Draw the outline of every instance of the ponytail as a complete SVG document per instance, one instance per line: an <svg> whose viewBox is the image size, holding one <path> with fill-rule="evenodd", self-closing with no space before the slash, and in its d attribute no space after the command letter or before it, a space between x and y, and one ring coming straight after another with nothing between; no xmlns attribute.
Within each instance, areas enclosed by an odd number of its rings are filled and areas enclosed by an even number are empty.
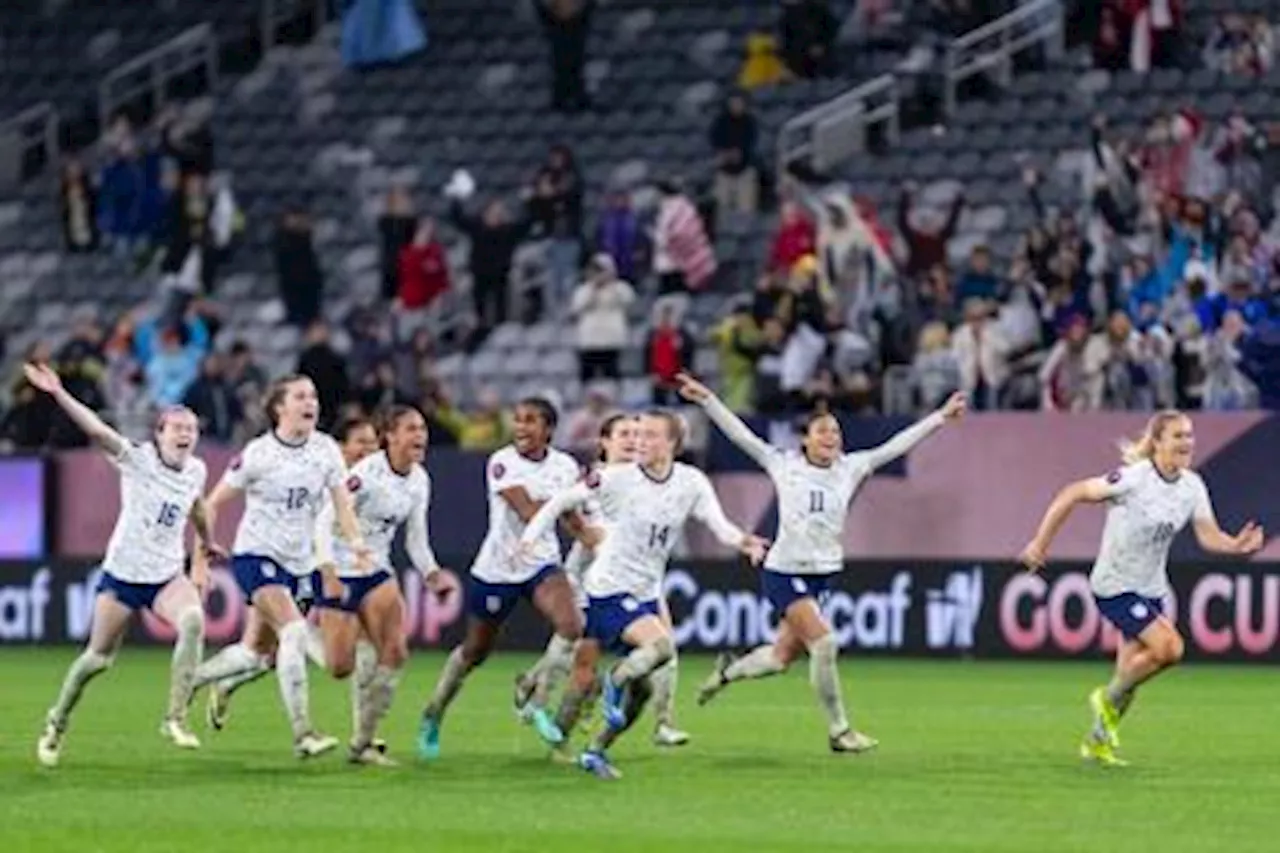
<svg viewBox="0 0 1280 853"><path fill-rule="evenodd" d="M1123 439L1119 444L1122 463L1126 466L1153 459L1156 444L1170 423L1184 417L1183 413L1177 410L1170 409L1158 412L1149 420L1142 434L1137 439Z"/></svg>

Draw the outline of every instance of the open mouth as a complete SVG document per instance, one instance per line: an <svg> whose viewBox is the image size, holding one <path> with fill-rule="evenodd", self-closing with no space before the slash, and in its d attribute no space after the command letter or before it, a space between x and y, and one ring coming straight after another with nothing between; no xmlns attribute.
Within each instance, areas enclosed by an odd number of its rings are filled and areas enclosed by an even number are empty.
<svg viewBox="0 0 1280 853"><path fill-rule="evenodd" d="M180 451L185 451L189 450L193 445L189 442L179 442L175 444L175 448Z"/></svg>

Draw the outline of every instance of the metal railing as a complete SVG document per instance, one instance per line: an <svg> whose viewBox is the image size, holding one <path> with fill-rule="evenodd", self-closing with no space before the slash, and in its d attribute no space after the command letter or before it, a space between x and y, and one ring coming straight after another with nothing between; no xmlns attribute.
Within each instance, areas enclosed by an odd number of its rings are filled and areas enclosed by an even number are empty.
<svg viewBox="0 0 1280 853"><path fill-rule="evenodd" d="M310 17L314 33L318 34L329 21L333 13L330 0L262 0L259 22L261 47L264 54L272 48L281 43L280 34L285 25Z"/></svg>
<svg viewBox="0 0 1280 853"><path fill-rule="evenodd" d="M779 174L784 174L792 163L805 158L813 170L822 171L837 165L866 149L868 128L883 123L888 141L896 141L899 133L899 85L894 75L885 74L787 121L779 131L777 146Z"/></svg>
<svg viewBox="0 0 1280 853"><path fill-rule="evenodd" d="M156 110L167 100L167 86L174 78L204 68L209 88L213 88L217 75L219 48L215 31L210 24L204 23L188 29L167 42L128 61L109 72L98 85L98 103L100 126L104 131L108 126L112 115L121 107L145 95L152 95Z"/></svg>
<svg viewBox="0 0 1280 853"><path fill-rule="evenodd" d="M16 140L19 163L26 163L28 155L33 151L43 151L45 164L55 164L59 149L59 118L56 108L48 101L34 105L11 117L0 122L0 138L9 137Z"/></svg>
<svg viewBox="0 0 1280 853"><path fill-rule="evenodd" d="M956 107L958 86L964 81L980 74L989 73L1003 86L1011 85L1014 69L1013 56L1030 47L1043 43L1051 59L1061 57L1064 49L1065 14L1063 0L1030 0L1011 12L988 24L973 30L953 40L947 48L944 71L945 81L944 107L947 116L953 115Z"/></svg>

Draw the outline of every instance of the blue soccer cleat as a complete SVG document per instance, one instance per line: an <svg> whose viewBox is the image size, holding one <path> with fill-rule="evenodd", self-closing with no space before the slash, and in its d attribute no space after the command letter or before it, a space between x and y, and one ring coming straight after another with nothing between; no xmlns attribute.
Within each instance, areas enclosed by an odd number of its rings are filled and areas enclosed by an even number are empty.
<svg viewBox="0 0 1280 853"><path fill-rule="evenodd" d="M532 725L539 736L547 745L554 747L558 746L564 742L565 738L562 732L546 709L538 706L529 705L527 709L527 721Z"/></svg>
<svg viewBox="0 0 1280 853"><path fill-rule="evenodd" d="M578 763L583 770L602 780L611 781L620 779L622 775L608 760L604 753L598 751L588 750L581 755Z"/></svg>
<svg viewBox="0 0 1280 853"><path fill-rule="evenodd" d="M434 760L440 757L440 725L437 718L429 716L423 716L420 726L417 744L419 757L424 760Z"/></svg>
<svg viewBox="0 0 1280 853"><path fill-rule="evenodd" d="M605 724L612 729L619 730L626 727L626 715L622 706L623 694L623 688L614 683L611 672L606 672L602 680L601 709Z"/></svg>

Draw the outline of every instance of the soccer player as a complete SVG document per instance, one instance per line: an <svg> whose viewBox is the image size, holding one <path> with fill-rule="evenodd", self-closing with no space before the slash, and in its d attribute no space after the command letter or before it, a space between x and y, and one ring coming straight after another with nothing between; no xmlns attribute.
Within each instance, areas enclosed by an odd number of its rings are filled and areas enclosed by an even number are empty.
<svg viewBox="0 0 1280 853"><path fill-rule="evenodd" d="M575 603L572 586L561 566L560 545L553 529L545 530L527 556L518 552L518 541L525 526L546 499L578 479L578 465L570 456L549 446L558 419L554 407L544 398L529 397L516 404L513 415L514 443L491 454L485 469L489 502L489 529L472 566L467 593L467 626L464 641L451 652L423 714L418 739L419 755L425 759L438 758L440 730L445 714L469 673L485 661L495 645L499 630L521 599L527 599L548 620L558 640L555 646L566 657L582 634L583 618ZM526 715L547 744L557 746L564 738L544 707L529 707ZM565 517L566 528L576 538L591 536L581 518L575 514ZM567 669L568 660L554 664Z"/></svg>
<svg viewBox="0 0 1280 853"><path fill-rule="evenodd" d="M853 729L846 714L839 679L836 641L821 608L832 576L842 570L844 553L841 538L849 504L860 485L878 468L902 456L949 421L962 416L966 407L963 395L954 395L938 410L872 450L844 453L840 423L829 413L813 413L804 425L799 453L779 450L759 438L702 384L682 374L679 393L692 402L699 404L722 432L765 470L776 486L779 504L778 535L765 560L762 581L763 593L781 622L774 643L760 646L737 659L721 654L711 675L700 688L698 703L705 704L732 682L781 674L806 649L810 659L810 680L828 721L828 744L833 753L859 753L875 748L877 741Z"/></svg>
<svg viewBox="0 0 1280 853"><path fill-rule="evenodd" d="M589 473L584 480L555 496L539 510L521 536L521 548L531 548L552 529L556 517L593 499L615 510L605 522L606 532L584 581L588 596L587 635L606 648L625 657L604 675L602 688L603 729L579 759L582 768L604 780L621 776L605 755L609 746L634 723L651 694L650 675L675 657L675 643L669 623L662 618L659 602L667 563L681 529L690 517L701 521L725 545L737 549L757 563L765 556L765 542L744 532L726 518L706 476L691 466L676 462L684 427L673 413L656 410L641 417L639 424L639 464L614 465Z"/></svg>
<svg viewBox="0 0 1280 853"><path fill-rule="evenodd" d="M240 650L229 651L230 647L203 664L197 671L196 688L202 687L209 682L207 673L219 671L224 663L218 659L223 654L233 655L238 659L247 659L247 654L252 654L256 662L253 667L215 682L209 691L206 719L212 730L221 731L227 723L232 695L242 687L264 676L274 668L277 639L274 633L263 621L255 609L250 607L239 644ZM342 420L334 431L345 463L348 468L379 449L378 433L372 421L358 416ZM361 687L371 679L376 663L376 651L362 635L357 645L355 676L352 683L353 720L359 721ZM319 666L326 667L323 641L317 626L309 625L307 656ZM302 601L299 605L305 608L309 602Z"/></svg>
<svg viewBox="0 0 1280 853"><path fill-rule="evenodd" d="M413 565L423 573L427 588L439 595L444 592L443 575L429 544L427 516L430 499L430 479L422 466L428 439L425 419L416 408L395 405L387 414L382 431L383 451L368 456L351 468L348 479L362 533L373 554L373 570L364 571L355 566L351 550L329 535L335 525L333 503L328 503L319 518L320 596L317 601L328 666L334 677L345 678L355 670L357 641L362 629L376 650L376 667L367 684L358 686L356 729L351 742L349 759L352 763L391 766L395 763L374 745L377 726L389 710L408 651L404 628L405 603L391 565L391 547L397 529L404 524L406 531L405 546Z"/></svg>
<svg viewBox="0 0 1280 853"><path fill-rule="evenodd" d="M124 438L65 390L57 374L45 365L26 364L23 371L32 386L48 394L81 430L106 453L120 473L121 509L103 560L88 645L69 669L37 745L37 759L46 767L57 767L69 718L89 681L111 666L135 610L149 609L176 629L168 709L159 732L179 748L196 749L201 744L187 727L185 717L195 669L201 657L205 623L200 595L208 578L207 550L213 548L202 495L207 474L205 464L193 455L200 434L196 416L187 408L166 409L159 417L151 443L139 446ZM192 556L190 578L182 572L185 555L183 536L189 518L198 536Z"/></svg>
<svg viewBox="0 0 1280 853"><path fill-rule="evenodd" d="M245 494L245 509L233 548L232 567L237 583L260 618L278 637L276 669L283 701L293 732L295 754L302 759L319 755L336 748L337 740L313 730L309 705L307 666L308 627L296 599L308 596L313 568L316 520L325 492L332 498L336 518L357 567L366 571L370 558L346 483L346 468L335 440L315 429L319 408L315 386L307 376L292 375L277 381L268 394L267 405L271 431L249 442L241 456L234 460L207 500L210 515L237 494ZM208 676L215 680L262 665L257 655L237 644L224 649Z"/></svg>
<svg viewBox="0 0 1280 853"><path fill-rule="evenodd" d="M1031 571L1042 569L1052 541L1075 507L1081 504L1106 504L1106 516L1099 553L1089 578L1099 612L1123 633L1111 682L1091 692L1088 702L1095 722L1079 748L1082 757L1108 767L1127 763L1117 756L1119 722L1131 705L1138 687L1182 659L1185 644L1172 621L1163 612L1163 600L1168 592L1167 563L1170 546L1177 533L1190 522L1201 547L1210 552L1235 555L1253 554L1265 544L1263 529L1250 521L1233 537L1219 528L1204 481L1191 468L1194 446L1192 421L1179 411L1162 411L1153 416L1139 440L1122 444L1122 466L1108 475L1078 481L1061 490L1051 503L1035 535L1020 557Z"/></svg>

